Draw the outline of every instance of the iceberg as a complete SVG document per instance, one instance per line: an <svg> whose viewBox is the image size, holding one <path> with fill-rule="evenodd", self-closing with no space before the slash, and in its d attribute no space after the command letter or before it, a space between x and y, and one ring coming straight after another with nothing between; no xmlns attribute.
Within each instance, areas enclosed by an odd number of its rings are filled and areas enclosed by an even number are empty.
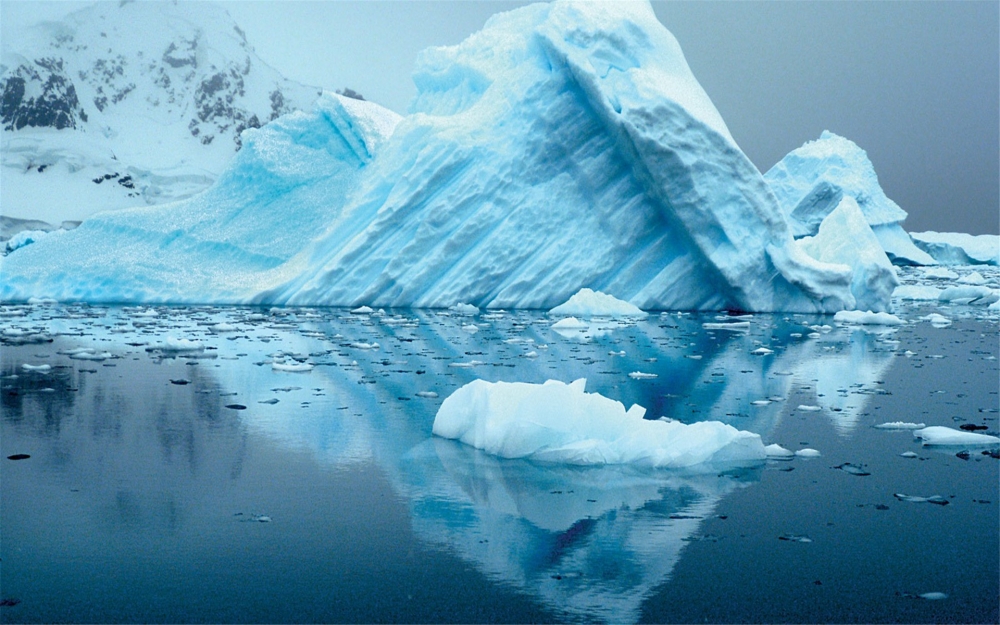
<svg viewBox="0 0 1000 625"><path fill-rule="evenodd" d="M562 304L548 311L550 315L561 316L592 317L596 316L611 317L623 317L646 318L648 314L630 303L619 300L612 296L587 288L583 288Z"/></svg>
<svg viewBox="0 0 1000 625"><path fill-rule="evenodd" d="M586 379L581 379L569 384L551 380L541 384L474 381L458 389L443 402L434 420L433 433L439 437L457 440L500 457L579 465L631 464L659 468L688 468L707 463L740 465L763 460L766 452L759 436L716 421L699 422L688 425L680 422L644 419L645 409L634 404L627 412L623 404L596 393L584 393Z"/></svg>
<svg viewBox="0 0 1000 625"><path fill-rule="evenodd" d="M833 312L857 307L858 286L875 282L879 291L864 294L865 308L885 310L889 303L884 278L861 275L874 265L818 261L796 244L773 189L735 143L717 110L692 74L674 37L658 22L649 3L555 1L493 16L482 30L458 45L425 50L413 74L418 93L402 121L378 106L326 94L311 114L291 114L243 137L244 147L210 191L164 210L146 208L92 217L76 230L44 238L9 255L3 265L2 301L49 296L61 300L446 308L461 303L481 308L552 308L586 286L646 310L715 310ZM869 223L896 224L906 213L863 203L856 198Z"/></svg>
<svg viewBox="0 0 1000 625"><path fill-rule="evenodd" d="M916 246L930 255L938 262L948 265L971 265L975 264L1000 265L1000 235L974 235L962 233L943 233L931 231L910 234Z"/></svg>
<svg viewBox="0 0 1000 625"><path fill-rule="evenodd" d="M935 259L915 246L901 225L907 216L906 212L888 198L879 184L875 170L865 151L851 141L825 130L818 140L809 142L791 152L767 172L764 176L789 221L792 232L796 238L815 235L824 219L838 207L844 197L853 198L885 251L894 262L903 264L936 265Z"/></svg>

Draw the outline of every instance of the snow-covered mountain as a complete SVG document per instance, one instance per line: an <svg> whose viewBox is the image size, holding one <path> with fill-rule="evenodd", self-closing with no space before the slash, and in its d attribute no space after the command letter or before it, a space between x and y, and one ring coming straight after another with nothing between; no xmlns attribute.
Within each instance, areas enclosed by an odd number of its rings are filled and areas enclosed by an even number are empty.
<svg viewBox="0 0 1000 625"><path fill-rule="evenodd" d="M100 2L57 21L44 22L4 43L0 71L2 142L2 215L54 223L83 219L96 211L161 203L186 198L209 187L239 148L241 130L257 127L295 109L309 109L321 90L285 79L257 56L238 26L221 6L206 2Z"/></svg>

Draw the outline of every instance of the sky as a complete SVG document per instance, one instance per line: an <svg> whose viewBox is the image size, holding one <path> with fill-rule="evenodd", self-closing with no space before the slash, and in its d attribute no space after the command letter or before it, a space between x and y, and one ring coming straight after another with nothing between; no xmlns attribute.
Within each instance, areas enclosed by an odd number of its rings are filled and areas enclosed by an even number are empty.
<svg viewBox="0 0 1000 625"><path fill-rule="evenodd" d="M886 193L910 214L903 226L910 231L962 231L977 234L1000 232L1000 3L994 0L867 2L652 1L657 16L679 41L692 70L719 110L738 144L763 173L791 150L829 130L851 139L867 151ZM222 3L244 31L260 57L288 77L328 89L348 88L403 114L415 92L410 76L417 53L428 46L456 44L480 28L492 14L528 3L524 2L476 1L226 0ZM90 3L76 1L0 0L0 39L37 20L56 18Z"/></svg>

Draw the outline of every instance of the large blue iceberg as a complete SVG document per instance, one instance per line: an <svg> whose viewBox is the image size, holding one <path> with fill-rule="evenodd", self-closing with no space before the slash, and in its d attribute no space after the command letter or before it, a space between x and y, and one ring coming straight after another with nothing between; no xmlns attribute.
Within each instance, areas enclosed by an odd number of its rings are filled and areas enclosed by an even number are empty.
<svg viewBox="0 0 1000 625"><path fill-rule="evenodd" d="M879 257L860 263L835 244L799 245L773 189L735 143L715 107L691 73L675 38L657 21L648 3L555 1L497 15L478 33L456 46L427 49L420 57L413 77L419 92L403 120L374 105L354 106L335 96L324 97L313 114L293 114L245 136L244 150L211 190L182 204L99 215L73 231L43 238L10 254L3 262L0 299L50 297L65 300L419 307L447 307L461 302L483 307L552 308L586 286L647 309L737 309L753 311L833 312L858 307L887 310L896 275Z"/></svg>

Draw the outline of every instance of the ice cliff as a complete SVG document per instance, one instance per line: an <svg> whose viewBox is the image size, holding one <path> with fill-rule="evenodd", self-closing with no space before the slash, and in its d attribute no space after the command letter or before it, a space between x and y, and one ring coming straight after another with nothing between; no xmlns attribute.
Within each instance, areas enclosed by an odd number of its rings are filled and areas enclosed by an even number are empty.
<svg viewBox="0 0 1000 625"><path fill-rule="evenodd" d="M482 30L457 46L428 49L419 57L414 77L418 90L409 114L391 133L359 152L357 115L336 103L310 116L279 120L252 138L280 134L280 156L268 158L270 147L237 160L207 195L174 206L170 215L141 210L89 220L80 228L21 247L3 261L2 299L40 296L107 301L253 302L304 305L448 307L460 302L482 307L552 308L586 286L645 309L725 309L830 312L858 306L884 311L895 280L878 262L846 262L843 253L812 256L795 241L773 190L735 143L716 109L691 73L678 44L645 3L581 3L558 1L496 15ZM269 163L258 173L258 158Z"/></svg>

